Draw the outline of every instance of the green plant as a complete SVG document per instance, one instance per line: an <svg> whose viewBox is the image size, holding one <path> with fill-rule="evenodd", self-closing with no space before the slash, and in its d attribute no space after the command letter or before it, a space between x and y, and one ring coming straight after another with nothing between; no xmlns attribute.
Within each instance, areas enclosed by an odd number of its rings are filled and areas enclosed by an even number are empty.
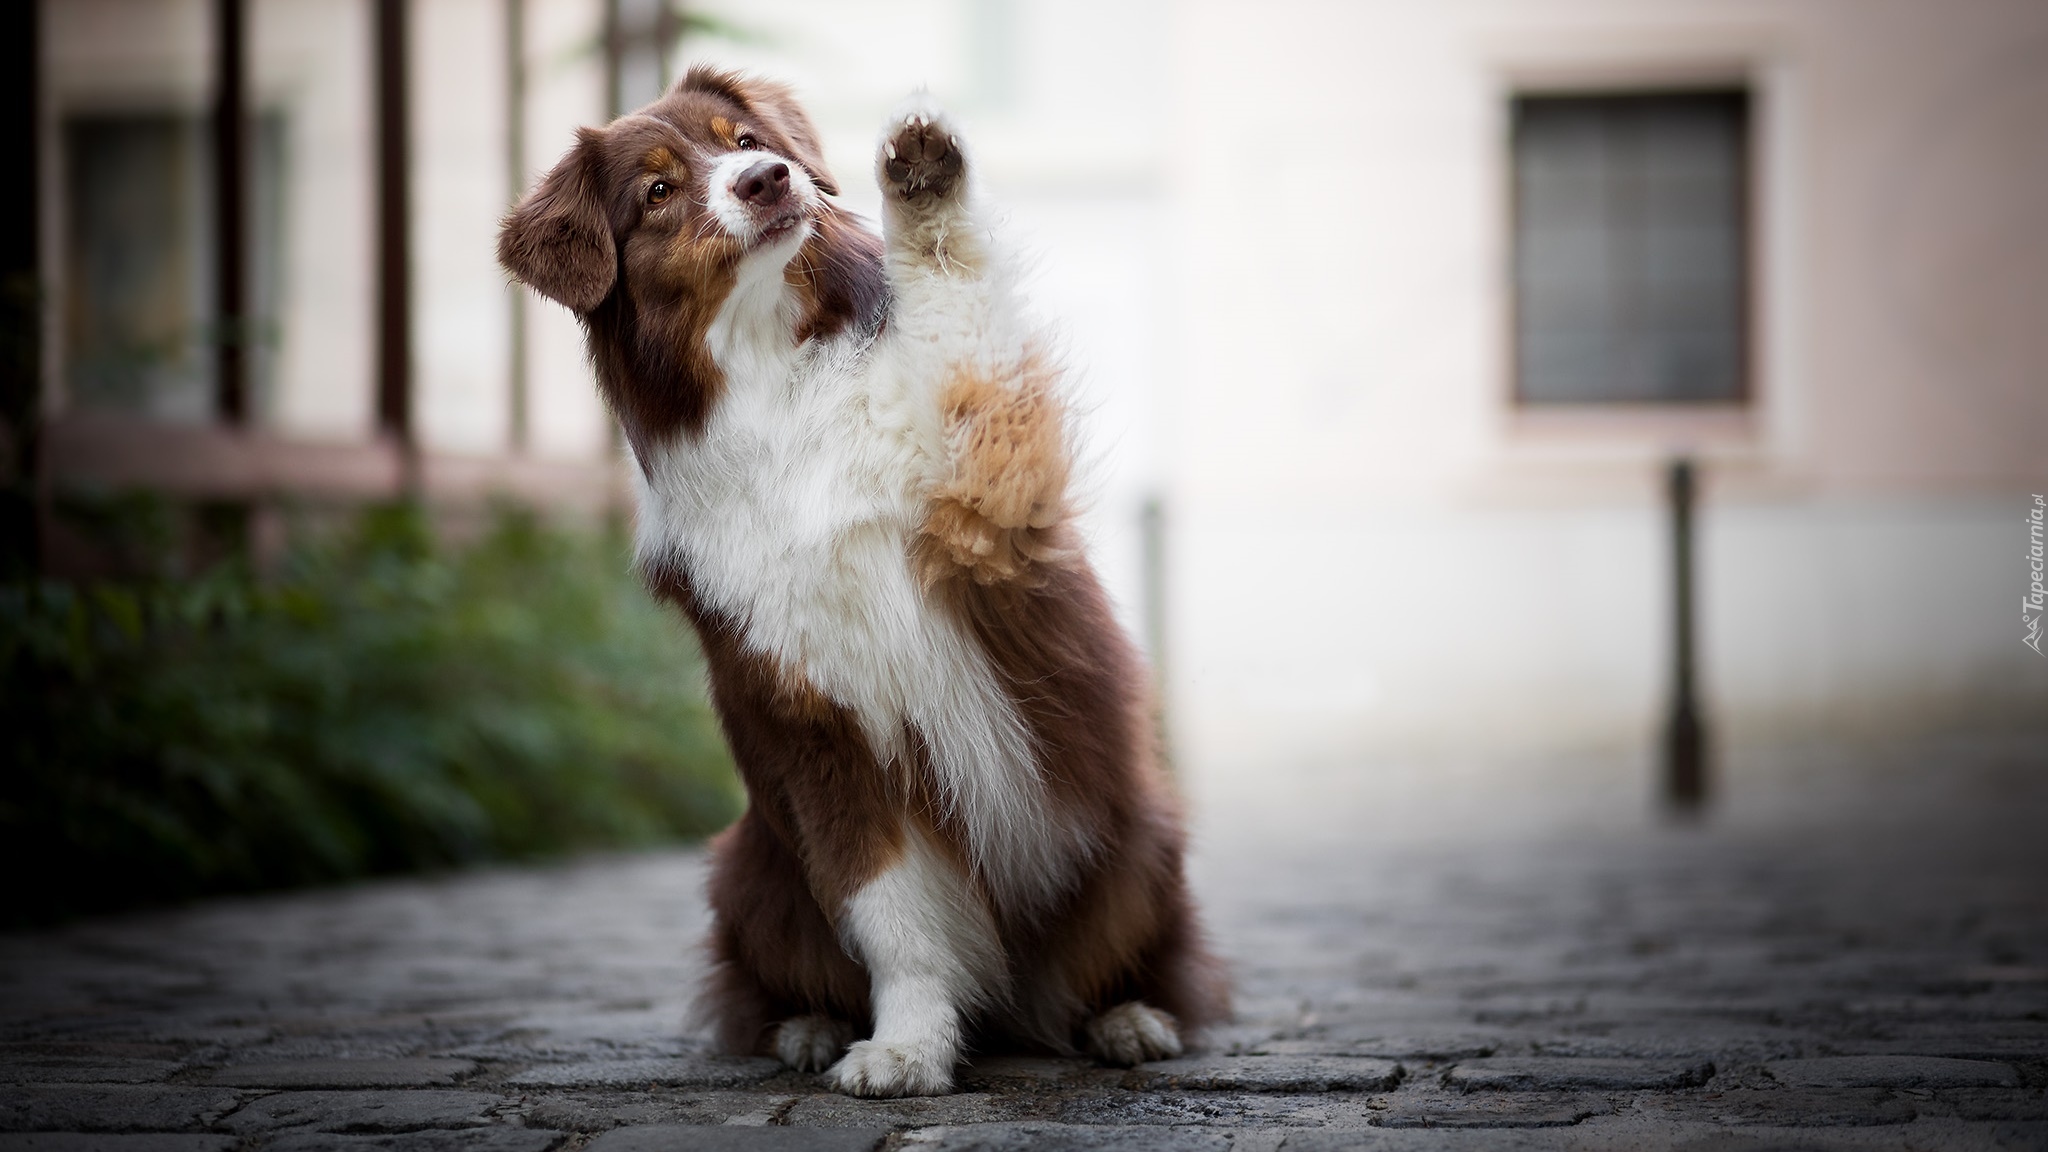
<svg viewBox="0 0 2048 1152"><path fill-rule="evenodd" d="M547 528L529 513L506 508L479 542L459 549L439 546L416 508L370 509L345 533L301 543L264 579L230 564L193 579L79 586L49 582L0 584L0 832L14 892L8 919L25 922L118 905L599 847L637 846L707 833L736 813L739 793L703 694L701 663L687 632L630 577L622 532L582 535Z"/></svg>

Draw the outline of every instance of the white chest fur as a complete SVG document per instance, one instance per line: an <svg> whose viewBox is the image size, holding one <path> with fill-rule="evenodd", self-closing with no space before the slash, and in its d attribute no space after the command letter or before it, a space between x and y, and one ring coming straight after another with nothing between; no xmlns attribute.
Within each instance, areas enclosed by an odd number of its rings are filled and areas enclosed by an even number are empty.
<svg viewBox="0 0 2048 1152"><path fill-rule="evenodd" d="M781 265L760 252L742 268L742 276L707 336L726 385L699 437L676 440L640 462L638 549L642 562L681 562L701 603L740 625L747 646L802 674L857 717L879 761L902 756L904 725L914 726L930 749L934 770L965 827L982 876L1012 906L1035 906L1059 891L1071 870L1072 836L1052 821L1028 734L987 655L958 622L927 598L910 568L908 548L930 477L946 464L935 382L896 370L886 350L848 336L791 347L790 296L782 286Z"/></svg>

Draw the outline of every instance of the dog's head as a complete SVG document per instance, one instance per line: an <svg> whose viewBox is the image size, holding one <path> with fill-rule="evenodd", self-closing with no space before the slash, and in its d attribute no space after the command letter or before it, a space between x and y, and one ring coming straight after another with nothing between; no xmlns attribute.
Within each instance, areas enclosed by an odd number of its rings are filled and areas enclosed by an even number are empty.
<svg viewBox="0 0 2048 1152"><path fill-rule="evenodd" d="M589 313L620 288L644 301L686 292L700 297L718 292L739 260L762 248L785 249L793 257L836 186L826 170L814 128L785 87L699 67L692 70L664 98L601 129L580 129L576 144L504 221L499 240L500 262L520 280L578 313Z"/></svg>
<svg viewBox="0 0 2048 1152"><path fill-rule="evenodd" d="M784 284L796 296L790 339L832 334L850 321L872 328L887 301L877 238L828 199L838 193L810 121L784 86L702 67L692 69L661 99L600 129L580 129L576 144L504 220L499 239L499 261L518 279L577 313L587 328L600 383L637 447L645 440L700 427L725 381L704 340L712 321L737 284Z"/></svg>

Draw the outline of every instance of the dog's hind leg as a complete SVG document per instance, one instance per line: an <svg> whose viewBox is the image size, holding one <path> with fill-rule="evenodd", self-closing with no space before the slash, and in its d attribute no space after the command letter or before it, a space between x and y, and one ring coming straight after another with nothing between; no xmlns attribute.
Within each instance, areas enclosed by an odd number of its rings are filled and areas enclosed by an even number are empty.
<svg viewBox="0 0 2048 1152"><path fill-rule="evenodd" d="M853 1039L853 1028L849 1023L822 1015L806 1015L785 1020L777 1026L773 1042L775 1054L784 1064L799 1071L814 1072L823 1071L837 1060Z"/></svg>
<svg viewBox="0 0 2048 1152"><path fill-rule="evenodd" d="M845 952L829 920L812 895L797 854L763 817L763 806L756 804L712 843L708 897L714 919L708 948L711 964L695 1015L715 1027L721 1049L732 1055L775 1055L806 1071L822 1068L836 1057L852 1029L834 1043L829 1026L790 1025L791 1021L851 1021L854 1027L867 1016L866 973Z"/></svg>
<svg viewBox="0 0 2048 1152"><path fill-rule="evenodd" d="M1124 1066L1180 1056L1184 1050L1178 1022L1169 1014L1135 999L1120 1004L1091 1019L1086 1026L1089 1053L1106 1063Z"/></svg>

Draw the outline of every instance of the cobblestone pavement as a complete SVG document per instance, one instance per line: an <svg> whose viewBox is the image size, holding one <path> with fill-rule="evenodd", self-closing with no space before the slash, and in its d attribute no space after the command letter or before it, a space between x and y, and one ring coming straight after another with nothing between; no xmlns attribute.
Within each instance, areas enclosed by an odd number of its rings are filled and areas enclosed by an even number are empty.
<svg viewBox="0 0 2048 1152"><path fill-rule="evenodd" d="M878 1102L846 1099L768 1061L714 1058L682 1028L703 920L700 856L686 851L230 901L0 938L0 1149L594 1149L1205 1149L1256 1152L1365 1148L2048 1149L2048 738L1936 738L1864 750L1813 744L1730 755L1720 807L1698 825L1659 820L1643 792L1641 765L1591 758L1579 765L1407 764L1254 774L1189 782L1201 829L1195 872L1219 946L1236 966L1240 1017L1194 1057L1122 1071L1042 1058L979 1060L952 1097Z"/></svg>

